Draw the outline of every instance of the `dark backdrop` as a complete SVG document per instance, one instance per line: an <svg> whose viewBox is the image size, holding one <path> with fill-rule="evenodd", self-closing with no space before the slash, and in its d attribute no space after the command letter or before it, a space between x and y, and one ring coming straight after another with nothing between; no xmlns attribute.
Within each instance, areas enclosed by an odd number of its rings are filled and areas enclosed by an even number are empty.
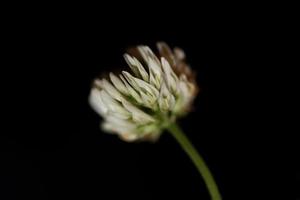
<svg viewBox="0 0 300 200"><path fill-rule="evenodd" d="M239 15L231 15L200 14L204 9L165 10L161 8L156 10L135 13L131 11L120 13L113 11L109 14L97 13L82 13L59 15L50 12L46 16L42 13L17 17L7 30L9 46L6 51L13 53L7 66L11 69L13 76L7 83L11 87L9 99L13 104L13 111L8 115L14 122L6 132L9 136L2 152L4 168L1 180L1 195L7 199L128 199L175 199L209 199L207 191L202 180L193 165L174 140L166 132L157 143L125 143L114 136L103 133L99 128L101 119L89 107L87 100L92 80L101 73L120 68L127 68L122 56L128 46L144 44L154 48L157 41L166 41L171 47L178 46L185 50L188 62L197 73L197 80L201 90L195 102L195 111L179 122L183 129L207 162L214 175L224 199L259 199L259 191L263 190L264 179L258 178L269 170L262 163L267 160L272 153L268 150L264 128L259 125L264 123L265 110L260 107L264 100L260 83L265 73L264 62L261 58L266 55L266 48L269 35L264 32L265 26L254 23L251 17Z"/></svg>

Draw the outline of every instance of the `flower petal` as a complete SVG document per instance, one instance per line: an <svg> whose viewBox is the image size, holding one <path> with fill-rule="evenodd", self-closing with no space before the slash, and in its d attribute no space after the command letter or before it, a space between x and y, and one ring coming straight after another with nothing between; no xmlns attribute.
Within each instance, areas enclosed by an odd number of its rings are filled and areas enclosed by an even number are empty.
<svg viewBox="0 0 300 200"><path fill-rule="evenodd" d="M160 88L162 80L162 75L161 64L157 57L154 54L149 47L145 46L139 46L138 49L143 58L146 62L148 66L150 74L150 78L149 82L153 85L158 89Z"/></svg>
<svg viewBox="0 0 300 200"><path fill-rule="evenodd" d="M177 59L181 61L185 60L185 56L186 58L185 53L182 49L181 49L177 47L175 48L174 49L174 54Z"/></svg>
<svg viewBox="0 0 300 200"><path fill-rule="evenodd" d="M122 102L124 107L132 114L133 121L134 121L141 124L145 124L150 122L154 122L155 120L155 119L138 108L127 101L124 101Z"/></svg>
<svg viewBox="0 0 300 200"><path fill-rule="evenodd" d="M148 81L149 81L149 76L147 72L142 65L135 57L131 57L130 55L126 54L125 53L124 57L126 61L135 74L137 76L142 78L143 80Z"/></svg>
<svg viewBox="0 0 300 200"><path fill-rule="evenodd" d="M132 75L125 71L123 71L123 73L127 81L134 87L136 91L138 91L142 100L141 104L149 108L154 109L157 107L153 105L156 103L159 93L157 89L153 86L146 82L142 80L132 76Z"/></svg>
<svg viewBox="0 0 300 200"><path fill-rule="evenodd" d="M176 94L177 92L177 86L178 78L177 76L172 69L168 61L163 57L161 59L162 67L164 72L166 83L168 87L172 92Z"/></svg>
<svg viewBox="0 0 300 200"><path fill-rule="evenodd" d="M132 141L137 138L138 134L137 134L135 126L133 126L130 124L124 124L124 122L119 122L105 121L102 125L102 129L108 132L118 134L120 136L126 135L129 134L137 136L135 138L131 137ZM122 125L119 124L122 123Z"/></svg>
<svg viewBox="0 0 300 200"><path fill-rule="evenodd" d="M119 101L122 101L124 98L116 88L115 90L115 87L105 79L102 80L102 86L104 90L105 88L105 92L106 91L115 99Z"/></svg>
<svg viewBox="0 0 300 200"><path fill-rule="evenodd" d="M174 56L169 46L164 42L159 42L158 41L157 46L160 56L166 58L169 63L170 63L172 67L173 66L176 64Z"/></svg>
<svg viewBox="0 0 300 200"><path fill-rule="evenodd" d="M122 75L120 75L121 80L122 80L126 87L129 95L137 102L140 103L142 103L142 100L138 93L131 87Z"/></svg>
<svg viewBox="0 0 300 200"><path fill-rule="evenodd" d="M89 102L92 107L99 115L104 116L105 116L108 111L108 109L107 107L102 100L100 92L100 90L96 88L92 88L91 91L89 98Z"/></svg>
<svg viewBox="0 0 300 200"><path fill-rule="evenodd" d="M119 115L123 115L125 117L129 117L132 115L125 109L124 109L122 105L114 99L104 90L103 89L100 93L104 104L106 105L110 112L118 113Z"/></svg>
<svg viewBox="0 0 300 200"><path fill-rule="evenodd" d="M164 82L161 87L161 89L158 102L159 104L160 110L164 112L171 110L172 110L175 104L175 98L170 92L166 86L166 85Z"/></svg>
<svg viewBox="0 0 300 200"><path fill-rule="evenodd" d="M156 96L157 97L159 93L157 89L155 87L148 83L131 75L131 74L125 71L122 72L129 83L138 91L142 91L150 94L154 97Z"/></svg>
<svg viewBox="0 0 300 200"><path fill-rule="evenodd" d="M108 74L110 75L110 79L114 86L122 93L128 95L129 93L126 87L119 78L112 73Z"/></svg>

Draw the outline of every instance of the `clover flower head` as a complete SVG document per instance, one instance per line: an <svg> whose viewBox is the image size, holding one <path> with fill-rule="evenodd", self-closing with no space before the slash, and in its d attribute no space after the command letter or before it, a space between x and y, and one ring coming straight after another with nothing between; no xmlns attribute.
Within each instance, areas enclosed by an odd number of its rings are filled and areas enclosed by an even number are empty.
<svg viewBox="0 0 300 200"><path fill-rule="evenodd" d="M110 73L108 79L95 79L89 97L89 102L92 107L104 120L101 125L103 130L119 135L121 139L126 141L147 140L154 141L158 139L164 129L169 123L174 122L177 118L186 114L190 109L198 90L195 81L195 77L190 68L185 62L185 53L180 49L175 47L173 52L164 42L157 43L158 52L157 57L148 46L138 46L130 51L131 53L123 55L132 72L123 71L118 75Z"/></svg>

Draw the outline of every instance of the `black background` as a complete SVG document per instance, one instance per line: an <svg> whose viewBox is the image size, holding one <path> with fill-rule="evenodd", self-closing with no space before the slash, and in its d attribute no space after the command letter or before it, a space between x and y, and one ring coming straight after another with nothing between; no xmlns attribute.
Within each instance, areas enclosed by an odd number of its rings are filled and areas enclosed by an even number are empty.
<svg viewBox="0 0 300 200"><path fill-rule="evenodd" d="M8 99L13 105L13 110L6 116L13 119L14 124L9 124L8 138L3 146L2 157L4 168L1 179L1 199L128 199L210 199L205 186L193 165L174 140L166 132L156 144L144 143L126 143L111 135L103 133L99 128L100 118L89 107L87 100L92 80L101 73L126 67L122 55L130 45L146 44L155 49L156 41L166 41L171 47L178 46L185 50L188 62L197 73L197 80L201 90L195 102L195 110L179 122L185 132L205 159L214 175L224 199L260 199L261 193L265 188L265 177L271 170L264 165L273 154L269 147L272 140L265 128L267 107L264 96L269 92L268 86L262 84L262 80L268 77L269 67L265 60L272 35L266 32L268 21L253 20L253 15L223 13L217 16L215 12L201 14L206 8L193 9L184 7L175 9L158 7L154 10L143 10L134 9L121 12L113 9L104 14L105 7L93 12L76 10L74 14L59 14L55 12L33 14L27 13L14 19L14 23L9 23L6 41L10 44L5 52L12 53L7 65L11 70L13 75L7 83L12 88L9 92Z"/></svg>

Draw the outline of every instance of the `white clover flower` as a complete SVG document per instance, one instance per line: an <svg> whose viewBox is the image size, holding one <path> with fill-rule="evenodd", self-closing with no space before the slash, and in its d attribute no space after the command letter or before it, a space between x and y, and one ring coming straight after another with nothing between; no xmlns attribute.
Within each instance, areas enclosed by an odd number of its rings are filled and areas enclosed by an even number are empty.
<svg viewBox="0 0 300 200"><path fill-rule="evenodd" d="M102 127L105 131L119 135L124 141L147 140L154 140L158 138L163 130L172 122L189 111L193 100L197 93L197 87L195 83L195 79L188 65L184 62L185 56L184 52L180 48L175 48L173 53L165 43L162 42L157 44L159 52L159 59L148 46L138 46L131 55L125 53L124 57L132 72L122 71L122 74L116 75L112 73L109 74L109 79L95 79L89 98L90 105L104 120Z"/></svg>

